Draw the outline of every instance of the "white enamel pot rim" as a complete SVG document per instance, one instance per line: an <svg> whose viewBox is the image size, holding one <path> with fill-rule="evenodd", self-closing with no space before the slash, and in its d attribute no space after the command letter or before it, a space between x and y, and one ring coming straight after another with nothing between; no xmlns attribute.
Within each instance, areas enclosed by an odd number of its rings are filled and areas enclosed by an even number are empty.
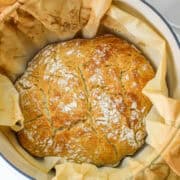
<svg viewBox="0 0 180 180"><path fill-rule="evenodd" d="M180 72L180 42L179 42L177 37L168 23L162 15L153 7L148 3L143 1L137 0L120 0L123 2L134 9L145 17L163 36L166 37L166 40L169 45L172 55L173 61L174 59L175 68L176 72ZM33 178L29 176L16 167L10 162L2 155L0 154L3 158L4 160L8 162L10 166L11 166L15 169L20 173L24 175L28 178L32 179ZM180 88L180 77L179 78L177 84ZM180 74L178 75L180 76ZM178 98L180 98L179 96ZM150 17L152 18L149 18Z"/></svg>

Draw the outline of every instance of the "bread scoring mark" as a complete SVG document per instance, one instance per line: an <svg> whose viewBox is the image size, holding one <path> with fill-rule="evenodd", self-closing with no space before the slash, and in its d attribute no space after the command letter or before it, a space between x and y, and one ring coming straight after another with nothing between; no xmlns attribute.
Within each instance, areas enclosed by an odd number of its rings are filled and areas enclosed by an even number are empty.
<svg viewBox="0 0 180 180"><path fill-rule="evenodd" d="M80 78L83 84L83 91L85 95L86 102L88 111L90 112L91 110L91 103L89 101L89 94L86 82L83 74L80 66L77 67L79 68L77 68L80 75Z"/></svg>
<svg viewBox="0 0 180 180"><path fill-rule="evenodd" d="M78 69L80 73L80 76L82 80L84 85L84 89L86 94L87 105L89 112L88 111L89 122L88 120L89 125L92 129L93 131L96 135L97 137L99 133L94 126L94 122L97 120L93 117L92 108L94 101L93 102L91 101L89 95L90 97L91 90L89 89L92 89L87 86L88 83L86 78L85 80L84 71L79 67L83 67L82 66L78 66ZM101 139L104 139L110 146L113 150L116 155L117 158L117 152L116 148L113 144L113 143L110 142L106 136L107 135L103 135ZM100 85L98 84L97 84L98 86ZM87 70L88 72L88 69Z"/></svg>

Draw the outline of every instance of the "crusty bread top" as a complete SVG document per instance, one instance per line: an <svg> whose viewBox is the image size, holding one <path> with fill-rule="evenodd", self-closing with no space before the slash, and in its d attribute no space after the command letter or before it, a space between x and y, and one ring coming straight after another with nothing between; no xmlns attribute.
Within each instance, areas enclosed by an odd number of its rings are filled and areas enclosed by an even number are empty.
<svg viewBox="0 0 180 180"><path fill-rule="evenodd" d="M86 162L94 163L99 166L104 165L117 164L124 156L133 154L138 149L142 146L146 134L143 120L150 108L151 104L147 97L142 94L142 89L149 80L153 78L154 72L150 64L140 52L132 45L121 39L111 35L106 35L91 39L76 39L66 42L49 45L38 53L29 64L27 70L16 83L16 87L20 94L20 103L25 120L25 128L17 134L22 146L33 155L38 157L51 156L59 156L67 160L81 163Z"/></svg>

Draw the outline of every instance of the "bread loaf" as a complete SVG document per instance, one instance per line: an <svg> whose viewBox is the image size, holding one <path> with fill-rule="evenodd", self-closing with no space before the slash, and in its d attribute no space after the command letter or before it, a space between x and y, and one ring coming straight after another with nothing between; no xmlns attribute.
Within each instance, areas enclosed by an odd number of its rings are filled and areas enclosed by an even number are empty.
<svg viewBox="0 0 180 180"><path fill-rule="evenodd" d="M81 163L92 163L99 166L116 164L125 156L134 154L143 144L146 135L144 119L151 107L151 102L142 93L142 89L149 80L153 78L154 72L150 64L142 54L135 47L124 40L111 35L105 35L90 39L76 39L61 43L57 43L49 45L39 52L28 65L27 69L23 75L17 80L15 85L20 95L20 104L25 120L24 129L17 134L20 143L28 152L37 157L54 156L59 156L66 160Z"/></svg>

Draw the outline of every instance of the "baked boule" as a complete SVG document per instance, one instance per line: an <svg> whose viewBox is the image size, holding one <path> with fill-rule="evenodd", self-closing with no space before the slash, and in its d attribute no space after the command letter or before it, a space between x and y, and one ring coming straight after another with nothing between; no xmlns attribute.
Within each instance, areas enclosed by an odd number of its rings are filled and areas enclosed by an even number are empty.
<svg viewBox="0 0 180 180"><path fill-rule="evenodd" d="M20 104L25 120L24 125L24 129L17 133L18 139L21 145L31 154L37 157L54 156L59 156L69 161L80 163L92 163L98 166L113 165L118 163L125 156L134 154L143 144L146 135L144 119L151 107L151 103L147 97L142 94L142 90L146 83L154 77L154 72L152 67L148 61L139 50L125 40L111 35L104 35L91 39L75 39L68 41L49 45L44 48L32 59L23 75L17 80L15 85L20 95Z"/></svg>

